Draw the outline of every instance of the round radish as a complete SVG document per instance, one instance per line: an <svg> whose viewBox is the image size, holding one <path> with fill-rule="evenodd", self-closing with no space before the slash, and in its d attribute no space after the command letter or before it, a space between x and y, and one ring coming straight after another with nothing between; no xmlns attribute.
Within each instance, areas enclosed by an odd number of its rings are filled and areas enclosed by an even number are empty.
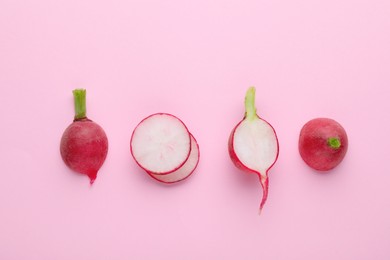
<svg viewBox="0 0 390 260"><path fill-rule="evenodd" d="M165 183L175 183L183 180L187 178L193 173L197 166L199 161L199 147L194 137L191 134L191 151L189 157L185 163L185 164L175 171L172 172L168 174L163 175L159 174L155 174L148 172L150 176L159 181Z"/></svg>
<svg viewBox="0 0 390 260"><path fill-rule="evenodd" d="M96 180L97 173L103 164L106 158L108 150L108 142L107 137L103 129L97 124L86 117L86 89L75 89L73 93L75 105L75 117L73 123L69 125L62 135L60 146L60 152L63 160L68 167L76 172L87 175L90 179L91 184Z"/></svg>
<svg viewBox="0 0 390 260"><path fill-rule="evenodd" d="M191 140L189 131L182 121L173 115L165 113L158 113L149 116L140 122L133 132L130 142L130 147L131 153L137 164L146 171L150 173L163 175L168 174L177 170L184 165L190 155L191 147Z"/></svg>
<svg viewBox="0 0 390 260"><path fill-rule="evenodd" d="M345 130L339 123L332 119L326 118L316 118L306 123L301 130L299 140L299 151L302 158L309 166L316 170L323 171L327 171L332 169L342 162L348 148L348 138Z"/></svg>
<svg viewBox="0 0 390 260"><path fill-rule="evenodd" d="M229 138L228 146L229 154L233 162L238 168L248 172L257 174L263 188L263 196L260 205L260 212L263 207L267 199L268 193L268 171L275 163L278 157L279 149L278 140L275 131L271 125L257 115L255 105L255 87L250 87L247 92L245 99L245 107L246 111L244 119L236 125L237 126L233 129Z"/></svg>

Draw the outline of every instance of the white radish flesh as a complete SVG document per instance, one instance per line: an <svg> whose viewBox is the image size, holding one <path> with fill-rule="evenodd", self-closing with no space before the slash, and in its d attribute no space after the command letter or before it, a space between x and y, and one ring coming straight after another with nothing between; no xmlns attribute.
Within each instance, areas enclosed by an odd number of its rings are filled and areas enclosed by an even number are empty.
<svg viewBox="0 0 390 260"><path fill-rule="evenodd" d="M194 137L191 134L191 151L190 155L188 159L183 166L182 165L179 169L168 174L160 175L162 174L155 174L148 172L150 176L159 181L165 183L175 183L183 180L187 178L193 173L197 166L199 161L199 147Z"/></svg>
<svg viewBox="0 0 390 260"><path fill-rule="evenodd" d="M235 152L239 160L247 167L264 175L276 160L278 145L276 137L273 128L267 123L265 121L255 117L253 120L245 120L236 128L234 136L234 142L233 144Z"/></svg>

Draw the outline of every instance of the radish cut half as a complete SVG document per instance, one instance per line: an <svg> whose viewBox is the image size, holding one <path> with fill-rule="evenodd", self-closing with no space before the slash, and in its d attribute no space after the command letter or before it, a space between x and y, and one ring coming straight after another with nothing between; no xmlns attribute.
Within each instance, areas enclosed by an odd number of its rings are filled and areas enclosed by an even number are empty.
<svg viewBox="0 0 390 260"><path fill-rule="evenodd" d="M155 174L168 174L175 171L184 165L190 155L191 147L191 140L189 131L182 121L173 115L164 113L157 113L149 116L140 122L133 132L130 143L130 147L131 153L137 164L147 172Z"/></svg>
<svg viewBox="0 0 390 260"><path fill-rule="evenodd" d="M247 92L245 99L245 110L246 110L244 119L238 123L231 133L228 143L228 150L232 161L238 168L251 173L257 174L263 189L263 195L260 204L259 213L261 211L268 197L268 188L269 184L268 177L268 171L275 163L278 157L279 151L278 139L274 128L269 123L258 116L255 104L255 87L250 87Z"/></svg>
<svg viewBox="0 0 390 260"><path fill-rule="evenodd" d="M159 174L155 174L148 172L151 177L161 182L166 183L175 183L183 180L190 176L193 173L197 166L199 161L199 147L194 137L191 134L191 151L190 155L188 159L183 166L176 170L168 174L163 175Z"/></svg>

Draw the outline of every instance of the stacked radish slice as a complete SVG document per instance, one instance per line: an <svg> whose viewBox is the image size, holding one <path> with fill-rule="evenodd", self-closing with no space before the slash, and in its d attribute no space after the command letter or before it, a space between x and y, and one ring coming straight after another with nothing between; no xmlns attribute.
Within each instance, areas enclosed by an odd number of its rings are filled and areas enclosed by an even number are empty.
<svg viewBox="0 0 390 260"><path fill-rule="evenodd" d="M133 132L130 142L130 147L131 153L137 164L149 174L153 178L164 183L175 183L184 180L192 174L197 166L199 161L199 147L196 140L181 120L171 114L163 113L157 113L149 116L142 120L137 126Z"/></svg>

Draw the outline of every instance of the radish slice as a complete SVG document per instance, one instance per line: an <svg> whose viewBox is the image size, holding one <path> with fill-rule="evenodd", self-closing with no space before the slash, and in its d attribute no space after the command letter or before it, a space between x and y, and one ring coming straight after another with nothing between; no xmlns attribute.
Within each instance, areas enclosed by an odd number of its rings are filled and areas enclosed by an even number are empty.
<svg viewBox="0 0 390 260"><path fill-rule="evenodd" d="M279 150L278 140L275 131L271 125L257 115L255 105L255 88L251 86L246 93L245 104L246 111L244 119L236 125L230 136L228 144L229 154L233 162L238 168L258 175L263 189L263 196L260 205L260 213L268 197L268 171L274 164L278 158Z"/></svg>
<svg viewBox="0 0 390 260"><path fill-rule="evenodd" d="M168 174L163 175L159 174L155 174L148 172L149 175L153 178L161 182L169 184L170 183L175 183L183 180L187 178L193 173L197 166L199 161L199 148L198 144L193 136L191 134L191 152L189 157L185 164L177 170Z"/></svg>
<svg viewBox="0 0 390 260"><path fill-rule="evenodd" d="M155 174L167 174L175 171L184 165L190 155L191 147L191 140L189 131L182 121L173 115L164 113L157 113L149 116L140 122L133 132L130 143L130 147L131 153L138 165L146 171Z"/></svg>

